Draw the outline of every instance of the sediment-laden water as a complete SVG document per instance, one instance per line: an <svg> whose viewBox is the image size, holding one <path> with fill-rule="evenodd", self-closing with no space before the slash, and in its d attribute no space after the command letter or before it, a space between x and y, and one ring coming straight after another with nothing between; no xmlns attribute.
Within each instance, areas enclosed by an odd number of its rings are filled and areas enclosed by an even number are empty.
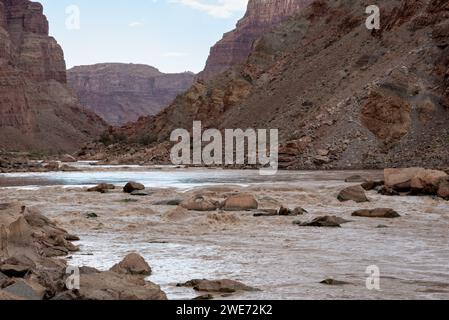
<svg viewBox="0 0 449 320"><path fill-rule="evenodd" d="M242 281L263 291L237 294L230 298L249 299L383 299L449 298L449 202L431 197L389 197L368 191L369 203L357 204L353 202L341 203L336 198L338 191L349 185L343 181L349 175L360 174L366 177L379 178L382 174L376 171L356 172L282 172L272 177L259 176L258 171L124 167L90 167L80 163L81 172L0 175L0 202L20 201L29 206L34 206L72 232L80 236L81 251L69 260L72 265L88 265L105 270L122 259L127 252L136 251L142 254L153 268L153 275L148 279L162 286L171 299L192 298L197 295L190 289L176 287L176 283L196 278L218 279L225 278ZM228 213L186 212L170 206L154 206L153 202L163 199L184 199L197 192L216 199L222 199L231 192L249 192L256 196L262 208L295 207L300 206L310 211L306 216L257 218L246 212ZM107 194L87 193L84 186L106 181L121 186L132 179L144 183L152 194L146 197L132 197L117 190ZM311 228L292 225L293 220L310 220L319 215L336 215L352 221L341 228ZM395 208L403 217L390 220L351 217L351 213L358 208ZM366 268L373 265L380 269L380 291L366 288ZM326 278L347 281L349 285L329 286L319 283ZM87 219L84 214L93 212L98 215L98 219Z"/></svg>

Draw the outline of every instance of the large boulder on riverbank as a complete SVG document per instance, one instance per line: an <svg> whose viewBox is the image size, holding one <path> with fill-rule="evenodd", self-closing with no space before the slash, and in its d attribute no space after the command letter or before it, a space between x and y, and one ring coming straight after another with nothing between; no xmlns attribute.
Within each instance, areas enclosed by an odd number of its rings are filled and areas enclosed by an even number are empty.
<svg viewBox="0 0 449 320"><path fill-rule="evenodd" d="M338 195L338 199L340 202L353 201L357 202L358 203L365 202L369 201L365 193L364 189L360 186L354 186L343 189Z"/></svg>
<svg viewBox="0 0 449 320"><path fill-rule="evenodd" d="M101 272L94 269L90 268L86 270L81 270L80 279L80 289L75 292L69 291L59 297L60 300L67 296L71 300L157 300L166 300L167 298L164 292L158 286L153 283L145 281L143 277L132 275L128 275L122 274L112 271Z"/></svg>
<svg viewBox="0 0 449 320"><path fill-rule="evenodd" d="M449 176L446 172L437 170L432 170L421 168L407 168L403 169L384 169L385 185L385 190L391 190L394 192L409 192L414 194L431 195L437 195L441 184L442 188L440 194L444 195L445 182Z"/></svg>
<svg viewBox="0 0 449 320"><path fill-rule="evenodd" d="M384 179L386 188L401 192L405 191L406 192L410 191L411 187L411 180L421 171L425 169L421 168L408 168L398 169L392 168L394 169L384 169Z"/></svg>
<svg viewBox="0 0 449 320"><path fill-rule="evenodd" d="M441 179L448 177L448 176L445 172L436 170L421 170L412 178L411 183L411 191L416 194L428 194L433 195L437 193Z"/></svg>
<svg viewBox="0 0 449 320"><path fill-rule="evenodd" d="M438 196L446 200L449 200L449 178L444 178L440 180L440 181L437 193Z"/></svg>
<svg viewBox="0 0 449 320"><path fill-rule="evenodd" d="M147 263L143 257L136 253L131 253L126 256L121 262L113 266L110 270L118 273L136 275L142 275L147 276L151 275L152 270L148 263Z"/></svg>
<svg viewBox="0 0 449 320"><path fill-rule="evenodd" d="M253 195L247 194L241 194L239 195L234 195L230 196L224 201L223 205L223 209L226 211L246 211L258 209L258 203L256 199Z"/></svg>
<svg viewBox="0 0 449 320"><path fill-rule="evenodd" d="M330 227L337 228L341 227L341 224L347 223L351 221L335 216L321 216L323 217L318 217L309 222L294 221L293 224L298 225L304 227Z"/></svg>

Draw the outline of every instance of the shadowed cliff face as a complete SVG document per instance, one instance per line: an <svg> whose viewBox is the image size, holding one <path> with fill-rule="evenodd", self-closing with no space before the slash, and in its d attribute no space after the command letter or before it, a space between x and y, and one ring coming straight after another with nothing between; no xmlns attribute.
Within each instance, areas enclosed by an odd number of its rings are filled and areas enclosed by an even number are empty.
<svg viewBox="0 0 449 320"><path fill-rule="evenodd" d="M280 160L282 168L376 168L388 166L410 166L445 167L449 156L449 79L449 2L440 0L398 0L378 1L381 12L381 30L366 29L366 5L355 0L327 1L317 0L288 21L257 39L253 45L249 57L244 63L206 81L199 81L156 117L143 118L118 130L131 141L138 141L140 136L149 136L160 142L168 141L171 131L178 128L192 129L192 121L201 120L204 128L252 128L279 129L281 143ZM153 158L144 151L131 156L142 161ZM127 149L118 147L111 156L126 154Z"/></svg>
<svg viewBox="0 0 449 320"><path fill-rule="evenodd" d="M94 114L80 108L77 100L66 87L66 67L62 50L54 38L48 36L48 22L43 13L43 8L41 4L24 0L0 0L0 147L9 150L40 151L73 150L80 146L83 142L96 136L104 127L104 122Z"/></svg>
<svg viewBox="0 0 449 320"><path fill-rule="evenodd" d="M112 125L122 125L128 122L137 120L140 116L155 115L172 102L176 96L187 90L193 84L194 74L189 72L174 74L165 74L150 66L135 64L106 63L95 65L74 67L68 71L68 84L77 94L83 106L96 113Z"/></svg>
<svg viewBox="0 0 449 320"><path fill-rule="evenodd" d="M263 34L298 12L314 0L250 0L248 4L247 11L245 15L238 23L234 30L225 34L221 40L211 48L211 51L204 70L198 77L202 79L208 80L231 67L244 62L248 58L253 42Z"/></svg>

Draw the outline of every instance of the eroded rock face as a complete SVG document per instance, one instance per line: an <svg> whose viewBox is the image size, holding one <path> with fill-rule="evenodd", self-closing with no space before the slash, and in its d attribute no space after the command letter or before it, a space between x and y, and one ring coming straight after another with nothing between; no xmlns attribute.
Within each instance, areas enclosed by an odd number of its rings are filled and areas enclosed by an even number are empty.
<svg viewBox="0 0 449 320"><path fill-rule="evenodd" d="M225 34L221 40L211 48L210 54L204 70L199 77L207 80L231 67L244 62L247 58L250 52L254 41L264 33L272 29L299 11L313 0L250 0L247 9L245 16L240 20L234 30Z"/></svg>
<svg viewBox="0 0 449 320"><path fill-rule="evenodd" d="M402 137L408 133L411 125L411 105L402 99L393 95L387 96L377 92L372 92L361 113L362 123L380 140L387 145L391 145L400 141Z"/></svg>
<svg viewBox="0 0 449 320"><path fill-rule="evenodd" d="M142 116L155 115L174 100L176 96L184 92L193 84L194 74L189 72L174 74L165 74L150 66L146 65L132 64L107 63L94 65L74 67L68 71L68 83L78 96L83 106L96 113L112 125L122 125L135 120Z"/></svg>
<svg viewBox="0 0 449 320"><path fill-rule="evenodd" d="M0 133L2 137L0 141L0 147L5 149L22 150L75 150L84 142L100 133L104 128L104 122L94 114L82 109L75 98L66 86L66 69L63 51L54 38L48 36L48 22L43 13L43 8L41 4L25 0L1 0L0 5Z"/></svg>

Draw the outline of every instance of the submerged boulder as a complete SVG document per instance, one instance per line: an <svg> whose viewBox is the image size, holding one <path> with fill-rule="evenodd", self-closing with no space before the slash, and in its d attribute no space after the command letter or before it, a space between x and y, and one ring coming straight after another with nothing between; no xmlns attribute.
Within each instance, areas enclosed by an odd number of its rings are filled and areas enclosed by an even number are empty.
<svg viewBox="0 0 449 320"><path fill-rule="evenodd" d="M341 224L347 223L351 221L335 216L321 216L323 217L318 217L309 222L294 221L293 224L294 224L305 227L341 227Z"/></svg>
<svg viewBox="0 0 449 320"><path fill-rule="evenodd" d="M377 181L369 180L361 184L361 187L366 191L370 191L381 187L384 185L384 181Z"/></svg>
<svg viewBox="0 0 449 320"><path fill-rule="evenodd" d="M110 270L122 274L141 275L147 276L151 275L152 270L148 263L147 263L143 257L136 253L131 253L126 256L122 261L112 267Z"/></svg>
<svg viewBox="0 0 449 320"><path fill-rule="evenodd" d="M240 282L232 280L225 279L221 280L200 280L196 279L187 282L183 284L178 284L179 287L192 287L196 291L205 292L228 293L233 293L239 291L259 291L258 289L248 286Z"/></svg>
<svg viewBox="0 0 449 320"><path fill-rule="evenodd" d="M180 206L190 211L215 211L218 207L218 203L214 201L207 199L201 195L197 195L181 202Z"/></svg>
<svg viewBox="0 0 449 320"><path fill-rule="evenodd" d="M123 189L124 192L127 193L131 193L135 191L138 191L145 190L145 186L143 184L135 182L128 182Z"/></svg>
<svg viewBox="0 0 449 320"><path fill-rule="evenodd" d="M326 279L320 282L320 284L326 284L324 285L334 286L345 285L350 284L350 283L343 281L336 280L331 278L327 279Z"/></svg>
<svg viewBox="0 0 449 320"><path fill-rule="evenodd" d="M223 209L226 211L246 211L258 209L258 203L256 199L253 195L247 194L242 194L238 195L233 195L228 197L223 204Z"/></svg>
<svg viewBox="0 0 449 320"><path fill-rule="evenodd" d="M88 192L94 192L105 193L110 190L114 190L115 188L115 186L111 184L102 183L94 187L87 189Z"/></svg>
<svg viewBox="0 0 449 320"><path fill-rule="evenodd" d="M370 201L367 199L364 189L360 186L353 186L344 189L339 193L338 198L339 201L342 202L350 201L354 201L358 203Z"/></svg>
<svg viewBox="0 0 449 320"><path fill-rule="evenodd" d="M392 209L382 208L376 208L378 209L374 209L370 210L366 209L355 211L352 215L352 216L357 217L378 218L396 218L401 217L396 211Z"/></svg>

